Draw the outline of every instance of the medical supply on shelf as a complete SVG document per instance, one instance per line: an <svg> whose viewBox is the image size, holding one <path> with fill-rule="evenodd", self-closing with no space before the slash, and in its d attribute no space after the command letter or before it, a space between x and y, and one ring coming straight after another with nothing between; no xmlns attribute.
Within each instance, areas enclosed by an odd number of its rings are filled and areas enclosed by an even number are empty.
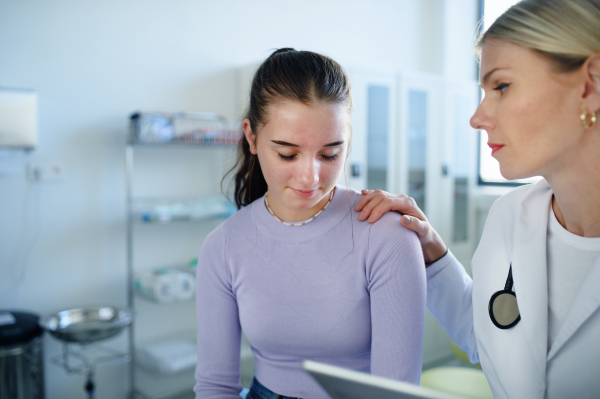
<svg viewBox="0 0 600 399"><path fill-rule="evenodd" d="M134 281L136 292L141 296L159 303L168 303L191 300L195 295L195 277L190 273L178 270L174 268L163 268L148 272L141 272L137 273Z"/></svg>
<svg viewBox="0 0 600 399"><path fill-rule="evenodd" d="M130 116L130 130L128 140L129 144L186 144L215 146L213 145L227 146L236 145L243 135L240 123L229 121L217 114L205 112L178 112L174 113L160 112L136 112Z"/></svg>
<svg viewBox="0 0 600 399"><path fill-rule="evenodd" d="M197 348L195 344L191 342L182 340L174 340L170 341L160 342L150 344L143 346L136 351L136 364L147 371L163 374L174 374L195 367L197 362Z"/></svg>
<svg viewBox="0 0 600 399"><path fill-rule="evenodd" d="M237 211L237 209L234 204L222 197L218 196L205 196L203 197L191 197L168 200L150 199L137 199L132 204L134 220L146 223L166 223L176 221L188 221L227 218Z"/></svg>
<svg viewBox="0 0 600 399"><path fill-rule="evenodd" d="M175 266L176 269L191 274L196 277L198 259L197 258L193 258L187 263L177 266Z"/></svg>

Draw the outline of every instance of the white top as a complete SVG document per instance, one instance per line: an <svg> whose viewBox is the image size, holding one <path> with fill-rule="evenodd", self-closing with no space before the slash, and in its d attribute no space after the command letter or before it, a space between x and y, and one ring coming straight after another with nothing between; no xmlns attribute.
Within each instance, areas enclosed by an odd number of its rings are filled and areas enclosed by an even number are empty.
<svg viewBox="0 0 600 399"><path fill-rule="evenodd" d="M600 237L582 237L568 231L559 223L551 207L550 209L548 223L547 246L548 305L548 350L549 352L578 290L595 261L600 257Z"/></svg>

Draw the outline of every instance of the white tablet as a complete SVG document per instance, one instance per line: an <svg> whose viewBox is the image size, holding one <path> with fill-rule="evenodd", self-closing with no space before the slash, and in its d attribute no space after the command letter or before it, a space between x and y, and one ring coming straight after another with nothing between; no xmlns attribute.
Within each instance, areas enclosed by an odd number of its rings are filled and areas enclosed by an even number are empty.
<svg viewBox="0 0 600 399"><path fill-rule="evenodd" d="M462 397L426 388L403 382L375 376L368 374L312 361L304 361L302 365L330 395L334 399L363 399L367 398L388 399L466 399Z"/></svg>

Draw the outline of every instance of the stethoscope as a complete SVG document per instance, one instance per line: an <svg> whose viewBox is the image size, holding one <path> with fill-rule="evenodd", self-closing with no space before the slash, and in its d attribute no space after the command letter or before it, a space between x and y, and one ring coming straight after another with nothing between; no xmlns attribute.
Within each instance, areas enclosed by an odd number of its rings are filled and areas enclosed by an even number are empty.
<svg viewBox="0 0 600 399"><path fill-rule="evenodd" d="M508 329L514 327L520 320L520 313L518 307L516 296L516 293L512 291L513 286L512 269L512 263L509 268L509 272L504 289L496 292L491 297L489 303L489 313L491 320L495 326L501 329Z"/></svg>

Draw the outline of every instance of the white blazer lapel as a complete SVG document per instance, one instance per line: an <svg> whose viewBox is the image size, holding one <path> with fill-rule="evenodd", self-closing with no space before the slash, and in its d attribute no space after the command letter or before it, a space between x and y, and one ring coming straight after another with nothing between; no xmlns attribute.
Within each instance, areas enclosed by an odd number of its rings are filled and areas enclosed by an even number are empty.
<svg viewBox="0 0 600 399"><path fill-rule="evenodd" d="M573 335L582 324L597 310L600 305L600 291L597 286L600 281L600 259L597 259L583 281L580 288L575 296L561 327L554 341L550 352L547 359L550 360L558 351Z"/></svg>
<svg viewBox="0 0 600 399"><path fill-rule="evenodd" d="M550 208L552 191L546 181L542 180L534 185L527 193L522 200L514 232L513 250L511 262L516 296L523 326L533 359L539 372L538 381L545 381L548 332L548 302L546 249L548 216Z"/></svg>

